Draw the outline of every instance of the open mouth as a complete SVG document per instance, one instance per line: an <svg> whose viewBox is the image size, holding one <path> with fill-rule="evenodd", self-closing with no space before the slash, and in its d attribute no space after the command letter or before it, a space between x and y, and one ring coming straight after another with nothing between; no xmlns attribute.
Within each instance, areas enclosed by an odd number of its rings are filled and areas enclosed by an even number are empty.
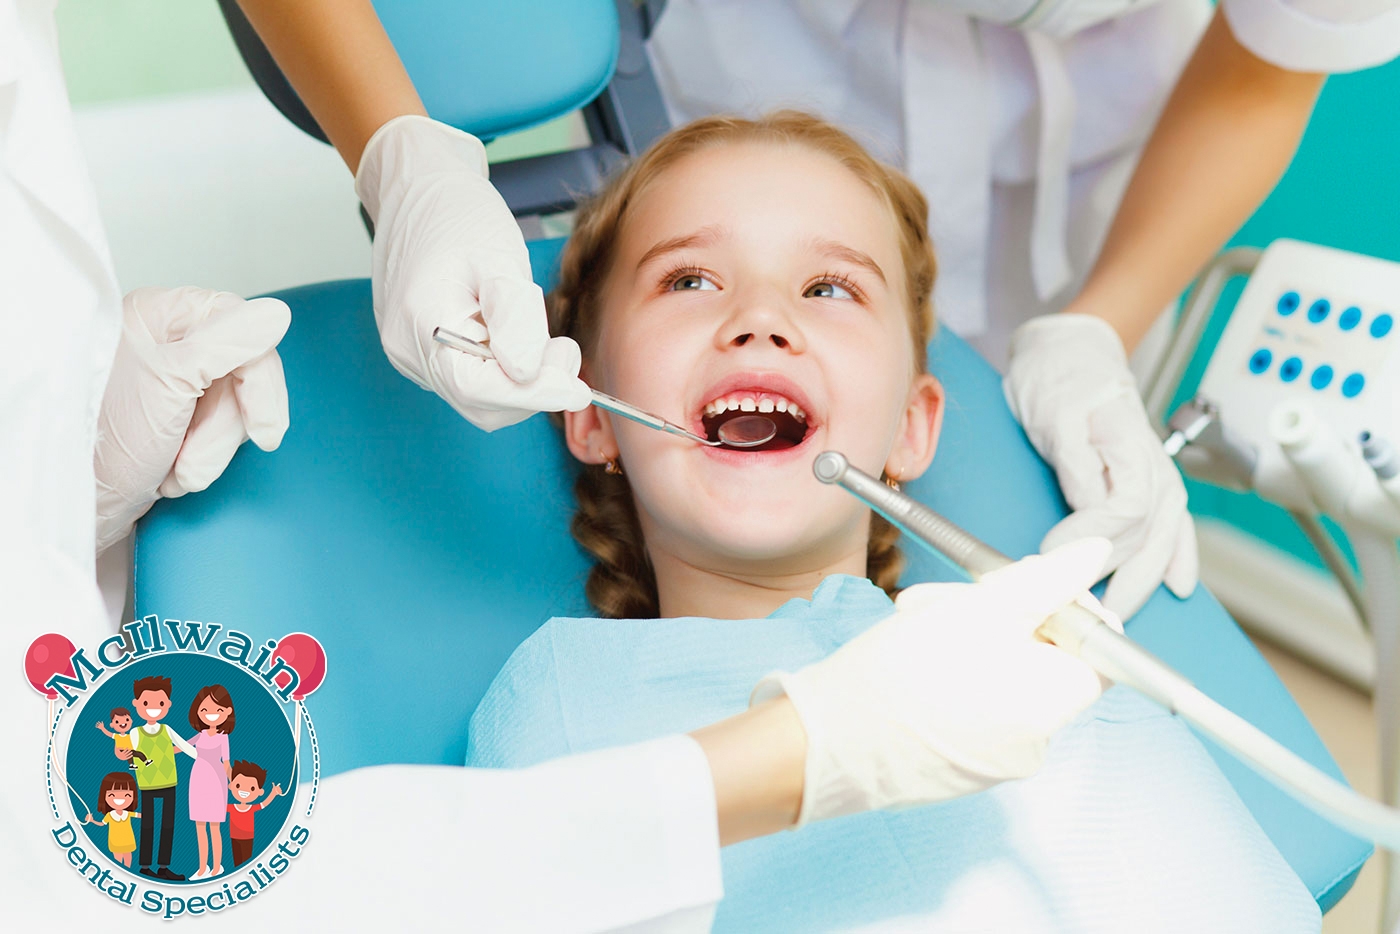
<svg viewBox="0 0 1400 934"><path fill-rule="evenodd" d="M743 450L759 452L786 450L801 444L811 432L808 415L799 404L778 393L763 391L739 391L726 394L709 402L704 408L701 421L706 437L713 441L721 440L719 430L727 422L747 415L760 415L772 421L777 433L771 440L761 445Z"/></svg>

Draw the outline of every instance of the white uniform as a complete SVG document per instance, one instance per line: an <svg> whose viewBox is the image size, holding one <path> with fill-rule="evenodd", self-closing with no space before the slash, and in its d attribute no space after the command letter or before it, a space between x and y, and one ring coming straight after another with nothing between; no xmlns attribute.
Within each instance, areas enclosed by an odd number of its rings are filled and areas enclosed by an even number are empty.
<svg viewBox="0 0 1400 934"><path fill-rule="evenodd" d="M1077 292L1093 263L1154 120L1212 12L1207 0L732 0L670 0L649 48L673 120L682 121L721 111L754 114L789 106L813 111L851 130L882 157L904 167L930 198L931 228L940 263L934 304L941 319L1000 366L1011 331L1033 316L1061 309ZM1400 4L1395 0L1221 0L1226 15L1242 45L1283 68L1335 72L1370 67L1400 54Z"/></svg>
<svg viewBox="0 0 1400 934"><path fill-rule="evenodd" d="M32 638L54 629L91 648L106 632L93 576L94 532L93 442L101 395L119 335L121 301L88 175L77 144L56 48L51 0L0 0L0 588L5 616L0 624L0 701L17 730L0 786L0 892L16 930L50 922L56 904L70 920L135 923L145 915L95 894L49 839L53 823L44 792L45 704L16 673ZM312 911L320 927L360 930L435 929L455 919L471 930L591 931L595 930L708 931L721 890L716 808L707 761L694 740L676 737L515 772L396 766L347 772L324 783L305 856L259 898L213 916L220 923L302 931Z"/></svg>

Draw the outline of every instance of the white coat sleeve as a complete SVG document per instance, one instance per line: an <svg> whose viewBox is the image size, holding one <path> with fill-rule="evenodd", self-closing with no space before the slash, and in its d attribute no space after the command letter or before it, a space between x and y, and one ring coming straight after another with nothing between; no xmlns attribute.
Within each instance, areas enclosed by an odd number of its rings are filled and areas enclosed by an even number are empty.
<svg viewBox="0 0 1400 934"><path fill-rule="evenodd" d="M698 934L709 930L722 891L716 807L709 765L700 747L687 736L676 737L559 759L526 769L501 770L440 766L389 765L354 770L323 781L305 847L278 884L217 920L257 929L305 931L307 911L314 908L319 927L330 930L441 930L539 932L629 931ZM290 825L306 810L300 792Z"/></svg>
<svg viewBox="0 0 1400 934"><path fill-rule="evenodd" d="M1221 7L1237 40L1258 57L1279 67L1295 71L1337 73L1356 71L1384 64L1400 55L1400 0L1221 0Z"/></svg>

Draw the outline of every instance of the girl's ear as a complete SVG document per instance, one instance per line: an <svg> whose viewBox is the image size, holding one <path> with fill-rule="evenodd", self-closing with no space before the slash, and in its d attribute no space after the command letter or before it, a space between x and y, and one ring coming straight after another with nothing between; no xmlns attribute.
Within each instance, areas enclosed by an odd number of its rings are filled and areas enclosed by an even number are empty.
<svg viewBox="0 0 1400 934"><path fill-rule="evenodd" d="M886 474L896 481L905 482L916 479L926 471L934 456L941 430L945 399L942 384L929 373L915 376L897 438L885 467Z"/></svg>
<svg viewBox="0 0 1400 934"><path fill-rule="evenodd" d="M569 450L576 459L586 464L603 464L618 457L618 448L608 416L594 405L576 412L563 411L565 440Z"/></svg>

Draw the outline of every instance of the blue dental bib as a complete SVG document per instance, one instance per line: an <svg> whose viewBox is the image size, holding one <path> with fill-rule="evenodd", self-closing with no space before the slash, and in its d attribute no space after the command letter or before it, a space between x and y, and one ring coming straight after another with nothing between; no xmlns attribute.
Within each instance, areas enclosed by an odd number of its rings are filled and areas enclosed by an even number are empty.
<svg viewBox="0 0 1400 934"><path fill-rule="evenodd" d="M856 815L729 847L723 853L725 896L716 914L715 931L930 930L1047 932L1318 931L1318 906L1188 729L1159 708L1127 689L1115 688L1055 740L1042 773L968 798L892 813ZM494 681L470 723L467 765L520 768L550 758L692 730L742 711L754 684L772 669L794 670L823 657L891 612L890 599L867 580L837 574L824 580L810 600L791 600L768 618L744 620L689 618L649 620L553 619L520 646Z"/></svg>

